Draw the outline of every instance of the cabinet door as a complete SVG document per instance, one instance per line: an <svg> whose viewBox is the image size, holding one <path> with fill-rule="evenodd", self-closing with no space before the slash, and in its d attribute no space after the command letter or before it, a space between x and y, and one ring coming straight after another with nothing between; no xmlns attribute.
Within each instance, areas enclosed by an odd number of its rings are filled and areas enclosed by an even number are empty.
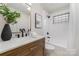
<svg viewBox="0 0 79 59"><path fill-rule="evenodd" d="M34 46L36 47L32 47L31 50L32 54L31 52L31 56L43 56L43 47L39 46Z"/></svg>

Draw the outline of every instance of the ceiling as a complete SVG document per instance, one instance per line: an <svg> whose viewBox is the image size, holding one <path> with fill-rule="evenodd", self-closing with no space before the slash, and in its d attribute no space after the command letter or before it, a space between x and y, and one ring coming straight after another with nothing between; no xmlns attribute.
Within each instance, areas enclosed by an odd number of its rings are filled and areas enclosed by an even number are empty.
<svg viewBox="0 0 79 59"><path fill-rule="evenodd" d="M60 10L67 9L69 8L69 3L40 3L41 7L44 7L42 8L48 12L48 13L52 13Z"/></svg>

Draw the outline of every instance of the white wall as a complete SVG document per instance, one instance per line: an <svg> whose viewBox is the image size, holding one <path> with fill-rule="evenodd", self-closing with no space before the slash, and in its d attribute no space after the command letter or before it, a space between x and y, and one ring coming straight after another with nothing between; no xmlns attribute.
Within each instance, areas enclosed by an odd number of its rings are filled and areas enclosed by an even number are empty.
<svg viewBox="0 0 79 59"><path fill-rule="evenodd" d="M74 4L75 8L74 6L75 11L74 9L75 13L74 14L74 23L75 21L74 28L75 28L74 32L75 36L73 37L75 37L74 42L75 40L75 47L79 49L79 4Z"/></svg>
<svg viewBox="0 0 79 59"><path fill-rule="evenodd" d="M75 11L75 7L74 3L72 4L71 2L70 7L70 15L69 28L69 37L68 44L68 48L75 49L74 46L74 41L76 34L75 35L76 25L76 18Z"/></svg>
<svg viewBox="0 0 79 59"><path fill-rule="evenodd" d="M43 34L45 34L44 30L45 31L44 29L47 27L45 27L46 25L45 26L47 17L45 16L47 16L47 12L44 10L42 8L39 3L33 3L32 6L31 17L31 21L32 25L31 23L32 30L37 32L38 33L42 35ZM36 29L35 26L35 13L37 13L41 15L42 17L42 29Z"/></svg>
<svg viewBox="0 0 79 59"><path fill-rule="evenodd" d="M77 3L74 3L72 4L71 5L72 13L71 11L72 15L72 21L73 19L72 24L72 30L73 28L72 32L73 36L72 34L73 41L73 45L72 43L74 49L75 48L77 50L77 54L75 55L79 55L79 3L75 4Z"/></svg>
<svg viewBox="0 0 79 59"><path fill-rule="evenodd" d="M68 43L69 41L68 47L71 48L75 49L76 51L76 55L79 55L79 3L75 4L77 3L73 3L71 4L70 5L70 20L69 27L69 31L70 37L69 35L69 40Z"/></svg>
<svg viewBox="0 0 79 59"><path fill-rule="evenodd" d="M53 16L61 14L68 12L69 12L69 9L65 10L63 10L50 14L51 18L47 20L48 23L46 28L48 29L48 33L49 32L51 37L53 38L51 42L52 43L56 45L58 45L62 47L67 48L67 46L69 38L69 23L65 23L53 24Z"/></svg>

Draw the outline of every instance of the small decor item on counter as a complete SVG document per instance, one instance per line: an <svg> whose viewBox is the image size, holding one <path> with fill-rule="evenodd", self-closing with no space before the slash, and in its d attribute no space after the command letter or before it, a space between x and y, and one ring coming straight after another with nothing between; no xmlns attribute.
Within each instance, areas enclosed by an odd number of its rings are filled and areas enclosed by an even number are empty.
<svg viewBox="0 0 79 59"><path fill-rule="evenodd" d="M20 35L18 33L17 37L20 38Z"/></svg>
<svg viewBox="0 0 79 59"><path fill-rule="evenodd" d="M12 11L4 4L0 4L0 15L1 13L4 17L4 21L5 19L6 23L3 29L1 36L2 40L5 41L10 40L12 36L12 34L9 24L12 23L17 23L16 20L16 18L20 17L20 13L15 12L17 11Z"/></svg>
<svg viewBox="0 0 79 59"><path fill-rule="evenodd" d="M30 30L28 29L27 34L29 37L29 32Z"/></svg>
<svg viewBox="0 0 79 59"><path fill-rule="evenodd" d="M24 35L27 36L27 33Z"/></svg>
<svg viewBox="0 0 79 59"><path fill-rule="evenodd" d="M28 29L27 34L29 36L31 36L31 29Z"/></svg>
<svg viewBox="0 0 79 59"><path fill-rule="evenodd" d="M4 29L3 29L1 37L3 41L6 41L11 39L12 35L12 34L9 24L5 24Z"/></svg>

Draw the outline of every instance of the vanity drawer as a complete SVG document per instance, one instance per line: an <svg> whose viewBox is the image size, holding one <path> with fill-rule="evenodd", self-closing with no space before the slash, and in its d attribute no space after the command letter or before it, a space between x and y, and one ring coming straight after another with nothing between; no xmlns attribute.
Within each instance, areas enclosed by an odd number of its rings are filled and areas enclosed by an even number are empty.
<svg viewBox="0 0 79 59"><path fill-rule="evenodd" d="M6 52L0 55L9 56L22 56L23 55L24 56L29 54L30 53L30 49L25 45L21 47L19 47L17 48Z"/></svg>

